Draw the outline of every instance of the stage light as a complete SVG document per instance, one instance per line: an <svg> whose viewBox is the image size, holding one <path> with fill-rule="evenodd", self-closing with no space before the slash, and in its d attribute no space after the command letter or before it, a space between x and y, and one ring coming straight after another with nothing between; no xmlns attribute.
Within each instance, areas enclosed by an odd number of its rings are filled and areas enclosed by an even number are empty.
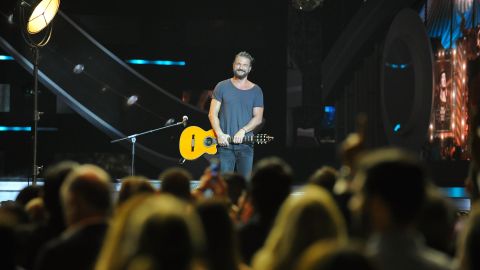
<svg viewBox="0 0 480 270"><path fill-rule="evenodd" d="M0 132L4 132L11 131L15 132L20 131L31 131L31 127L27 127L13 126L0 126Z"/></svg>
<svg viewBox="0 0 480 270"><path fill-rule="evenodd" d="M170 66L186 66L186 62L185 61L181 61L161 60L157 60L137 59L128 59L124 61L128 62L126 63L137 65L151 65Z"/></svg>
<svg viewBox="0 0 480 270"><path fill-rule="evenodd" d="M59 8L60 0L43 0L38 3L38 1L30 1L34 3L29 3L25 1L21 3L35 8L29 17L27 25L27 29L28 33L33 34L37 34L48 26L55 16Z"/></svg>
<svg viewBox="0 0 480 270"><path fill-rule="evenodd" d="M0 61L8 61L13 60L13 57L5 55L0 55Z"/></svg>
<svg viewBox="0 0 480 270"><path fill-rule="evenodd" d="M335 107L333 106L325 106L324 108L324 112L329 113L335 113Z"/></svg>
<svg viewBox="0 0 480 270"><path fill-rule="evenodd" d="M73 71L75 74L79 74L83 72L84 70L84 65L82 64L78 64L74 66Z"/></svg>
<svg viewBox="0 0 480 270"><path fill-rule="evenodd" d="M134 95L130 96L127 100L127 105L130 106L134 105L138 100L138 96L137 95Z"/></svg>
<svg viewBox="0 0 480 270"><path fill-rule="evenodd" d="M148 64L151 62L146 60L140 59L129 59L131 60L126 60L127 63L141 65Z"/></svg>

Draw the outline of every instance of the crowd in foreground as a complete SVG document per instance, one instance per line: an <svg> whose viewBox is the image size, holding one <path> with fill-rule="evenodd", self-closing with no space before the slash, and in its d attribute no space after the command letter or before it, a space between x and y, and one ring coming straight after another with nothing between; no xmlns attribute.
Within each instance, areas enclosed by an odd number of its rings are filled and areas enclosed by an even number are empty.
<svg viewBox="0 0 480 270"><path fill-rule="evenodd" d="M143 176L129 176L122 179L120 191L114 193L112 180L105 170L95 165L66 161L51 166L45 173L43 186L30 186L21 191L15 201L2 202L0 209L0 269L60 269L133 270L188 270L193 269L230 270L254 269L258 270L359 269L451 269L480 270L480 221L478 165L475 156L471 162L471 171L465 185L471 197L471 212L461 216L450 201L439 192L420 160L409 152L396 148L365 150L361 148L361 141L353 137L346 140L342 146L342 166L339 170L329 167L319 168L301 188L292 193L293 172L289 165L277 156L257 161L249 180L233 172L215 177L207 167L196 189L190 189L191 174L183 168L170 168L160 174L161 186L158 190Z"/></svg>

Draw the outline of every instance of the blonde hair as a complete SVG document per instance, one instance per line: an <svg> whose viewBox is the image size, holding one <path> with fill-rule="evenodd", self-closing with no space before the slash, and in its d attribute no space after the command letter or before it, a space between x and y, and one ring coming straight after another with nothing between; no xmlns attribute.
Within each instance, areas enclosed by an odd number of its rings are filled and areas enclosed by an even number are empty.
<svg viewBox="0 0 480 270"><path fill-rule="evenodd" d="M318 240L327 239L337 240L340 244L346 242L347 238L347 232L345 222L341 213L331 195L324 189L320 187L309 185L301 189L302 195L290 195L280 209L273 228L268 237L263 248L254 256L253 268L259 270L265 269L274 270L292 269L302 252L310 245Z"/></svg>
<svg viewBox="0 0 480 270"><path fill-rule="evenodd" d="M178 221L185 225L187 232L186 238L190 241L193 256L200 252L204 243L202 227L197 215L187 204L172 196L167 194L159 195L138 195L127 201L121 206L114 219L110 229L107 234L106 239L95 268L97 270L117 270L126 269L131 261L149 254L140 254L141 246L141 239L144 235L147 226L152 220L161 222ZM170 245L175 243L166 243L159 240L158 245ZM149 258L153 263L160 258Z"/></svg>
<svg viewBox="0 0 480 270"><path fill-rule="evenodd" d="M119 206L111 223L105 237L104 243L98 257L95 268L97 270L120 270L125 263L127 258L130 254L125 249L123 245L125 242L125 232L127 225L127 220L131 218L132 213L149 197L154 195L140 195L132 198Z"/></svg>
<svg viewBox="0 0 480 270"><path fill-rule="evenodd" d="M316 266L325 258L331 254L338 250L343 246L338 241L334 240L323 240L317 242L313 244L305 250L299 258L297 265L294 269L299 270L316 269Z"/></svg>

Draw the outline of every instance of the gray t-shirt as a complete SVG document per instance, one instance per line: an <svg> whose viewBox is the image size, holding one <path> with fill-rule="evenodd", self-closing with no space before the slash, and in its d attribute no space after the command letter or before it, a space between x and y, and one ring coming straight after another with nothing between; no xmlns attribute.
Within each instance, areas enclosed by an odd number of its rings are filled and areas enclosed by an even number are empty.
<svg viewBox="0 0 480 270"><path fill-rule="evenodd" d="M261 88L255 84L253 88L246 90L241 90L234 86L230 78L218 83L215 88L213 94L213 98L222 103L221 104L219 115L220 126L223 132L233 137L235 133L247 124L253 118L253 107L263 107L263 94Z"/></svg>

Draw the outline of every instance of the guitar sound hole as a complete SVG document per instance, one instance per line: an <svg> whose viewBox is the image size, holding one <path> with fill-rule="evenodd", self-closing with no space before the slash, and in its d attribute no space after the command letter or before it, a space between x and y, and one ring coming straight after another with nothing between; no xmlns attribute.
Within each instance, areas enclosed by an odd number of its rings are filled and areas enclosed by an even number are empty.
<svg viewBox="0 0 480 270"><path fill-rule="evenodd" d="M211 137L207 137L205 140L205 145L207 146L211 146L213 143L213 139Z"/></svg>

